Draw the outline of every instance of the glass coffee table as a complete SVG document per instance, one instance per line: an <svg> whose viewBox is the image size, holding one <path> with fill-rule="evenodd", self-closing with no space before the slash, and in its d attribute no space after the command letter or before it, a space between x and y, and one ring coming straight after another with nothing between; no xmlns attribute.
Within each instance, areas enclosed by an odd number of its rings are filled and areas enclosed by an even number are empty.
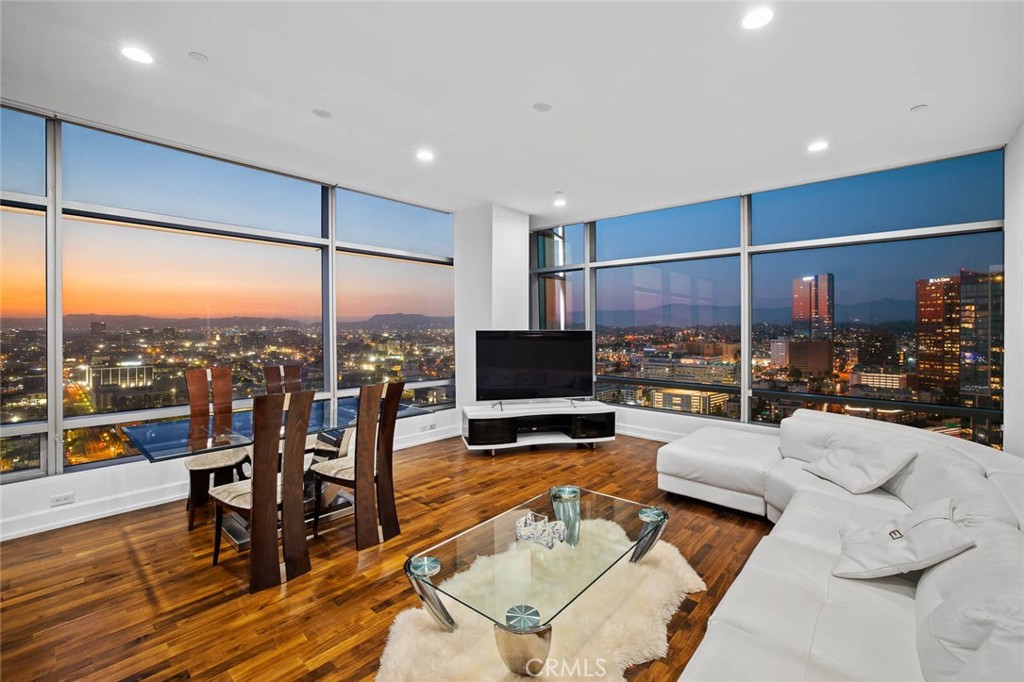
<svg viewBox="0 0 1024 682"><path fill-rule="evenodd" d="M659 540L669 515L664 510L572 486L557 486L549 491L409 558L403 568L419 598L440 627L451 632L458 627L444 601L449 598L493 622L497 650L510 670L520 674L530 674L529 663L546 660L550 648L553 620L621 559L628 555L631 562L639 562Z"/></svg>

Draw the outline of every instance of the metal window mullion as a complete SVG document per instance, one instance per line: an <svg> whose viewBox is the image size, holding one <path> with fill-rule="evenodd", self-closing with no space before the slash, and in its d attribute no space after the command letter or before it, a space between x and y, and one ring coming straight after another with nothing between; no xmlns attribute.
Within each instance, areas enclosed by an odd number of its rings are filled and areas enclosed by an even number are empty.
<svg viewBox="0 0 1024 682"><path fill-rule="evenodd" d="M365 245L335 240L334 245L335 250L344 253L394 259L433 265L451 266L455 263L453 257L441 256L406 250L384 247Z"/></svg>
<svg viewBox="0 0 1024 682"><path fill-rule="evenodd" d="M751 241L752 230L751 199L750 195L742 195L740 205L740 285L741 301L740 309L741 317L740 321L741 359L740 423L749 423L751 415L752 357L752 302L751 257L748 251Z"/></svg>
<svg viewBox="0 0 1024 682"><path fill-rule="evenodd" d="M323 318L323 355L325 387L329 392L328 415L327 422L333 428L337 426L338 384L337 358L338 332L337 322L336 253L337 238L336 229L336 199L337 193L335 187L323 186L323 206L322 217L324 222L323 233L327 238L327 245L323 251L322 284Z"/></svg>
<svg viewBox="0 0 1024 682"><path fill-rule="evenodd" d="M35 421L33 422L18 422L6 423L0 426L0 432L3 438L13 437L36 434L41 434L45 435L48 431L48 425L46 421Z"/></svg>
<svg viewBox="0 0 1024 682"><path fill-rule="evenodd" d="M596 255L596 223L592 221L584 223L584 284L585 326L592 331L592 376L596 377L596 351L597 347L596 306L596 272L592 265ZM596 391L596 380L594 384Z"/></svg>
<svg viewBox="0 0 1024 682"><path fill-rule="evenodd" d="M688 252L675 253L601 261L592 262L591 266L595 268L605 268L664 263L735 256L741 254L741 247L729 247L727 248Z"/></svg>
<svg viewBox="0 0 1024 682"><path fill-rule="evenodd" d="M53 119L46 119L46 175L47 199L45 247L46 259L46 303L47 409L47 445L45 453L41 453L47 475L56 475L63 472L63 338L62 313L62 245L63 223L61 213L61 125Z"/></svg>
<svg viewBox="0 0 1024 682"><path fill-rule="evenodd" d="M993 220L916 228L822 238L758 245L751 245L747 248L748 253L755 254L803 250L836 246L846 246L946 236L1004 230L1004 220Z"/></svg>

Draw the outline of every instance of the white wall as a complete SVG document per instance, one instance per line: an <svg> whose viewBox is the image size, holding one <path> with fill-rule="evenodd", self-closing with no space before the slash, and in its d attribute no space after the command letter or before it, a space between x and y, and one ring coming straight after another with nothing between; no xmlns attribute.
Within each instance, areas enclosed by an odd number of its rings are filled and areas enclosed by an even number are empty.
<svg viewBox="0 0 1024 682"><path fill-rule="evenodd" d="M1005 310L1004 413L1004 450L1024 457L1024 348L1024 120L1005 149L1005 216L1004 220L1005 280Z"/></svg>
<svg viewBox="0 0 1024 682"><path fill-rule="evenodd" d="M458 407L475 403L475 334L477 330L498 329L529 329L529 215L500 206L486 205L455 214L454 227L455 294L456 394Z"/></svg>

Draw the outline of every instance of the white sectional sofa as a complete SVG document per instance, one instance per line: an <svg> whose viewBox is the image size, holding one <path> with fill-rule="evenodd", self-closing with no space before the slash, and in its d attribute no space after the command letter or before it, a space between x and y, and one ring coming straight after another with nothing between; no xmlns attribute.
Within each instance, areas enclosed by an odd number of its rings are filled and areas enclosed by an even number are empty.
<svg viewBox="0 0 1024 682"><path fill-rule="evenodd" d="M766 516L777 525L760 543L708 622L707 635L679 678L687 682L864 681L1000 682L1024 679L1024 459L956 438L896 425L802 409L783 422L778 434L759 434L707 426L660 449L657 464L660 489ZM923 570L870 579L840 578L832 574L843 547L843 534L852 529L877 527L944 498L951 499L951 526L975 542L973 547ZM875 453L913 452L913 458L877 489L857 495L804 469L807 465L842 449L847 456L869 458Z"/></svg>

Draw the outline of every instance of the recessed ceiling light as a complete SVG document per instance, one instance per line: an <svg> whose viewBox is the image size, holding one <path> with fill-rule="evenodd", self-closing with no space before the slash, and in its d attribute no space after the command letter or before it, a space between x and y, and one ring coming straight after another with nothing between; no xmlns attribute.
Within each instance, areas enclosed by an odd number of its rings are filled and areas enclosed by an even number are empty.
<svg viewBox="0 0 1024 682"><path fill-rule="evenodd" d="M320 108L313 108L312 113L316 116L325 119L330 118L334 115L328 110Z"/></svg>
<svg viewBox="0 0 1024 682"><path fill-rule="evenodd" d="M121 49L121 54L127 58L133 61L144 64L151 64L154 60L152 56L146 51L140 48L131 46L126 46Z"/></svg>
<svg viewBox="0 0 1024 682"><path fill-rule="evenodd" d="M927 104L918 104L910 108L910 113L920 113L925 111L929 108Z"/></svg>
<svg viewBox="0 0 1024 682"><path fill-rule="evenodd" d="M188 53L190 58L200 63L206 63L210 60L204 53L193 51Z"/></svg>
<svg viewBox="0 0 1024 682"><path fill-rule="evenodd" d="M431 162L434 160L435 156L434 152L430 149L426 148L420 148L416 153L416 158L423 162Z"/></svg>
<svg viewBox="0 0 1024 682"><path fill-rule="evenodd" d="M824 140L815 140L807 145L807 151L814 153L822 152L828 149L830 145L828 141Z"/></svg>
<svg viewBox="0 0 1024 682"><path fill-rule="evenodd" d="M560 208L566 206L567 202L563 192L557 191L554 198L553 203L554 206Z"/></svg>
<svg viewBox="0 0 1024 682"><path fill-rule="evenodd" d="M545 113L551 111L553 107L549 104L545 102L538 102L532 105L533 110L539 113Z"/></svg>
<svg viewBox="0 0 1024 682"><path fill-rule="evenodd" d="M742 27L748 30L754 30L762 28L771 22L774 15L772 9L765 7L760 7L749 11L744 16L742 20Z"/></svg>

